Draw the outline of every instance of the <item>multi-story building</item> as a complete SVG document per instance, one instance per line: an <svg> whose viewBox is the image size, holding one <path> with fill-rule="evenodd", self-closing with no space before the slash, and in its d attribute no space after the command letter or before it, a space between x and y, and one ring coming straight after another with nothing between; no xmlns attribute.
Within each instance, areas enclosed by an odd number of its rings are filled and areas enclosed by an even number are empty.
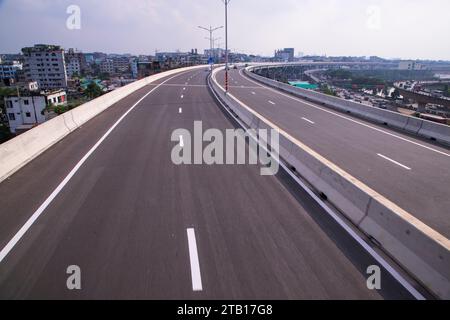
<svg viewBox="0 0 450 320"><path fill-rule="evenodd" d="M108 60L104 60L100 65L100 71L101 73L114 74L115 72L114 62L110 59L106 59Z"/></svg>
<svg viewBox="0 0 450 320"><path fill-rule="evenodd" d="M67 104L66 94L65 90L61 89L60 90L43 92L40 93L28 91L27 93L20 96L9 96L5 97L5 104L10 130L13 133L19 133L30 129L37 125L47 121L44 111L47 106L50 105L58 106Z"/></svg>
<svg viewBox="0 0 450 320"><path fill-rule="evenodd" d="M24 63L23 67L27 81L37 81L41 89L52 89L67 88L67 76L64 55L64 51L61 47L53 45L44 45L40 44L33 47L23 48L22 52L24 56Z"/></svg>
<svg viewBox="0 0 450 320"><path fill-rule="evenodd" d="M293 48L283 48L285 49L275 51L275 60L285 62L293 62L294 60L294 55L295 49Z"/></svg>
<svg viewBox="0 0 450 320"><path fill-rule="evenodd" d="M130 58L125 56L120 56L122 57L116 57L112 59L115 73L116 72L119 73L129 72L130 68Z"/></svg>
<svg viewBox="0 0 450 320"><path fill-rule="evenodd" d="M83 53L74 49L69 49L65 54L65 59L67 75L70 79L71 78L75 75L81 75L86 72L87 64L85 56Z"/></svg>
<svg viewBox="0 0 450 320"><path fill-rule="evenodd" d="M18 70L22 70L23 65L18 61L13 61L9 62L0 62L0 80L5 79L16 79L16 75Z"/></svg>
<svg viewBox="0 0 450 320"><path fill-rule="evenodd" d="M66 70L68 78L72 78L76 75L80 76L81 74L81 66L79 61L77 60L79 59L72 59L68 61L66 65Z"/></svg>

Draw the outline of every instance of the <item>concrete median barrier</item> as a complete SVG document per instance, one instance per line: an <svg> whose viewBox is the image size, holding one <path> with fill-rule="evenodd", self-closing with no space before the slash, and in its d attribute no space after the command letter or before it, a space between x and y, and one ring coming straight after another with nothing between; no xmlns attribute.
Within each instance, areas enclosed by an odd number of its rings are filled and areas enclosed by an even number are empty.
<svg viewBox="0 0 450 320"><path fill-rule="evenodd" d="M450 145L450 126L448 126L390 111L351 101L296 87L257 75L253 72L257 67L250 67L243 70L246 75L254 80L273 88L280 90L293 95L301 99L305 99L314 103L334 109L344 113L348 113L360 118L365 119L378 124L386 125L393 128L411 133L427 139L431 139L446 145Z"/></svg>
<svg viewBox="0 0 450 320"><path fill-rule="evenodd" d="M369 237L375 240L385 252L389 255L413 277L422 284L436 296L442 299L450 299L450 240L438 233L382 195L378 193L307 146L300 141L281 129L232 95L228 94L225 102L231 104L233 109L240 107L259 119L258 123L252 120L253 124L257 123L258 127L267 129L272 128L280 130L280 156L286 164L305 180L325 199L341 212L344 216ZM422 130L429 130L415 119L403 122L403 118L398 118L398 126L411 132L422 126ZM224 95L223 89L213 75L210 85L217 95ZM384 114L380 114L380 120Z"/></svg>
<svg viewBox="0 0 450 320"><path fill-rule="evenodd" d="M0 182L6 179L18 170L69 134L99 114L127 96L151 83L163 78L183 72L200 68L205 68L204 65L173 70L151 76L135 82L111 92L80 106L40 125L0 145Z"/></svg>

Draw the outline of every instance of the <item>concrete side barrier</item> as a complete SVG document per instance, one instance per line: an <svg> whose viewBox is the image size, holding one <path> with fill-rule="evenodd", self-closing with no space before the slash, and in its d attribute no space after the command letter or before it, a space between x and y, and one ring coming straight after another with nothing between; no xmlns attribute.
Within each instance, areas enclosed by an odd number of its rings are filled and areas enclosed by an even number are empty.
<svg viewBox="0 0 450 320"><path fill-rule="evenodd" d="M0 181L5 179L24 165L33 159L39 154L63 138L71 132L65 121L68 117L59 116L17 137L0 145Z"/></svg>
<svg viewBox="0 0 450 320"><path fill-rule="evenodd" d="M173 70L151 76L135 82L104 95L44 123L4 143L0 145L0 182L4 180L52 146L56 143L88 121L125 97L149 84L165 77L177 74L182 72L199 68L204 68L204 65Z"/></svg>
<svg viewBox="0 0 450 320"><path fill-rule="evenodd" d="M421 119L417 118L409 117L406 125L403 129L410 133L416 134L418 135L421 128L422 128L424 121Z"/></svg>
<svg viewBox="0 0 450 320"><path fill-rule="evenodd" d="M380 124L387 125L396 129L403 130L415 134L424 138L431 139L446 145L450 145L450 126L448 126L390 111L350 101L297 87L260 76L251 71L256 67L250 67L244 71L246 75L255 80L266 85L294 95L300 98L309 100L315 103L329 107L342 112L349 113L358 117Z"/></svg>
<svg viewBox="0 0 450 320"><path fill-rule="evenodd" d="M382 244L383 248L411 273L423 283L425 287L430 288L435 295L443 299L450 299L450 250L445 245L449 241L424 224L418 221L411 220L408 213L398 208L387 205L378 199L373 197L368 209L367 215L359 225L359 228L373 237Z"/></svg>
<svg viewBox="0 0 450 320"><path fill-rule="evenodd" d="M450 126L442 124L438 124L424 120L423 119L423 124L419 131L419 135L441 142L444 141L448 141L450 145Z"/></svg>
<svg viewBox="0 0 450 320"><path fill-rule="evenodd" d="M217 96L226 97L223 101L232 109L242 108L253 114L259 121L252 120L252 124L257 123L258 128L272 128L280 130L280 155L287 165L293 169L334 206L368 236L376 240L384 251L436 296L443 299L450 299L450 240L446 238L386 198L375 191L284 131L230 94L225 95L223 89L215 79L216 70L210 85ZM404 123L412 131L422 124L419 122Z"/></svg>

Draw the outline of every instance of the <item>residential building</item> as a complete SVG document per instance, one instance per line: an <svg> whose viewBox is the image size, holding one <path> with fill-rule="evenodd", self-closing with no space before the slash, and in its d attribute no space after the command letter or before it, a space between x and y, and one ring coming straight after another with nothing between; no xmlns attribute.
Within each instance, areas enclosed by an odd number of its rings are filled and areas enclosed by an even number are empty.
<svg viewBox="0 0 450 320"><path fill-rule="evenodd" d="M85 73L86 72L87 64L85 56L82 52L76 50L71 48L66 52L65 53L65 58L67 74L68 77L71 78L75 75L81 75Z"/></svg>
<svg viewBox="0 0 450 320"><path fill-rule="evenodd" d="M100 65L100 71L101 73L114 74L115 72L114 62L110 59L106 59L108 60L104 60Z"/></svg>
<svg viewBox="0 0 450 320"><path fill-rule="evenodd" d="M44 111L47 106L52 104L56 106L67 104L66 91L62 89L59 90L51 91L44 91L40 93L29 91L19 96L11 96L5 97L5 104L10 130L13 133L20 133L30 129L37 125L47 121Z"/></svg>
<svg viewBox="0 0 450 320"><path fill-rule="evenodd" d="M129 72L130 68L130 58L126 56L119 56L121 57L116 57L112 59L115 73L116 72L119 73Z"/></svg>
<svg viewBox="0 0 450 320"><path fill-rule="evenodd" d="M33 47L23 48L22 52L24 56L24 63L23 68L25 72L26 81L37 81L41 89L52 89L67 88L67 78L65 61L64 56L64 51L61 47L53 45L44 45L40 44Z"/></svg>
<svg viewBox="0 0 450 320"><path fill-rule="evenodd" d="M0 62L0 80L7 79L16 79L16 75L18 70L22 70L23 66L19 61L13 61L9 62Z"/></svg>
<svg viewBox="0 0 450 320"><path fill-rule="evenodd" d="M68 78L73 78L75 74L76 75L80 76L81 74L81 67L80 63L78 59L70 59L66 65L67 74Z"/></svg>

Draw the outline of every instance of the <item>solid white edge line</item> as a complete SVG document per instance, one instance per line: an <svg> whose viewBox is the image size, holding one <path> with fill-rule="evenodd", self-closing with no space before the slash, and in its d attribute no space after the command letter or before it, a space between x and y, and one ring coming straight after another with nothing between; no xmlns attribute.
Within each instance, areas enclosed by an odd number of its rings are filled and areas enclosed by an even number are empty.
<svg viewBox="0 0 450 320"><path fill-rule="evenodd" d="M195 232L194 228L188 228L187 230L188 244L190 261L191 273L192 287L193 291L202 291L203 289L201 275L197 246Z"/></svg>
<svg viewBox="0 0 450 320"><path fill-rule="evenodd" d="M303 120L312 124L314 124L316 123L304 117L302 117Z"/></svg>
<svg viewBox="0 0 450 320"><path fill-rule="evenodd" d="M123 120L128 114L132 111L148 96L162 85L176 77L190 71L184 71L169 78L151 90L140 99L117 120L113 125L84 156L50 195L33 214L13 237L0 252L0 264L21 239L34 223L61 191L87 160L112 132Z"/></svg>
<svg viewBox="0 0 450 320"><path fill-rule="evenodd" d="M411 168L404 165L388 157L378 153L377 155L382 158L391 162L407 170L412 170Z"/></svg>
<svg viewBox="0 0 450 320"><path fill-rule="evenodd" d="M398 272L382 257L363 239L340 217L318 196L289 169L281 160L274 157L272 152L267 149L264 145L260 145L264 150L270 154L271 158L278 162L281 167L296 181L298 185L308 193L344 230L371 256L399 283L417 300L426 300L426 298L416 289ZM232 118L239 123L239 124L245 131L245 127L241 120L231 113L221 101L213 90L213 94L215 95L217 100ZM215 77L213 79L223 92L224 90L217 81ZM253 135L249 132L250 136L254 139Z"/></svg>
<svg viewBox="0 0 450 320"><path fill-rule="evenodd" d="M240 75L244 78L263 88L301 103L309 106L316 109L326 112L355 123L379 132L390 136L426 149L448 157L450 157L450 154L433 148L414 141L408 139L386 131L382 129L373 126L345 116L337 113L312 104L304 100L279 91L279 90L269 87L269 86L258 83L252 79L243 75L240 69Z"/></svg>

